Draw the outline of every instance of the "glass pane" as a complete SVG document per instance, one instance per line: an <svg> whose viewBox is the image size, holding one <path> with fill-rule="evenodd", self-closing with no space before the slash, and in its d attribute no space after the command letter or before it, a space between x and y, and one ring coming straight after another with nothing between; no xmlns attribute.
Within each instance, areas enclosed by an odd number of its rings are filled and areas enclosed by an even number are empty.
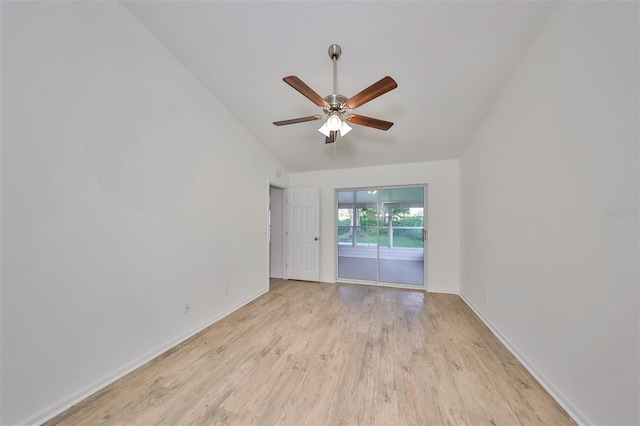
<svg viewBox="0 0 640 426"><path fill-rule="evenodd" d="M379 230L379 246L382 247L388 247L389 242L388 235L389 235L387 227L381 227ZM385 226L382 223L381 226Z"/></svg>
<svg viewBox="0 0 640 426"><path fill-rule="evenodd" d="M423 240L424 218L424 187L409 187L407 188L390 188L380 189L378 193L379 202L378 206L381 218L379 261L379 280L383 282L419 285L424 285L424 244Z"/></svg>
<svg viewBox="0 0 640 426"><path fill-rule="evenodd" d="M423 247L422 236L422 229L413 229L393 228L393 247L416 247L421 248Z"/></svg>
<svg viewBox="0 0 640 426"><path fill-rule="evenodd" d="M358 226L357 229L357 234L356 245L361 245L376 246L378 237L377 234L377 226Z"/></svg>
<svg viewBox="0 0 640 426"><path fill-rule="evenodd" d="M353 222L354 224L353 209L339 208L338 211L338 243L340 244L344 243L349 244L353 244Z"/></svg>
<svg viewBox="0 0 640 426"><path fill-rule="evenodd" d="M377 282L377 246L378 242L377 215L377 191L373 189L365 189L361 190L338 191L338 278Z"/></svg>

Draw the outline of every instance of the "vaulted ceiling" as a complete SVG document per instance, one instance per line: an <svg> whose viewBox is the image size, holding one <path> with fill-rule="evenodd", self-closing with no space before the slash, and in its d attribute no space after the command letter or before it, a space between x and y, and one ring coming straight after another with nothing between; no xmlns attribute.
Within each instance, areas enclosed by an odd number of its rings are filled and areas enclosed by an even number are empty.
<svg viewBox="0 0 640 426"><path fill-rule="evenodd" d="M458 158L482 122L554 6L554 2L444 1L415 2L383 1L366 2L318 1L123 1L125 6L230 112L250 133L290 171L296 172L406 163ZM323 122L316 121L276 127L271 122L322 113L321 109L282 81L285 76L296 75L323 97L332 93L333 67L326 50L335 42L343 48L338 64L338 92L348 98L388 74L395 79L399 87L353 111L359 114L395 122L387 132L353 124L353 131L333 144L324 144L324 137L317 130ZM215 143L234 143L230 140Z"/></svg>

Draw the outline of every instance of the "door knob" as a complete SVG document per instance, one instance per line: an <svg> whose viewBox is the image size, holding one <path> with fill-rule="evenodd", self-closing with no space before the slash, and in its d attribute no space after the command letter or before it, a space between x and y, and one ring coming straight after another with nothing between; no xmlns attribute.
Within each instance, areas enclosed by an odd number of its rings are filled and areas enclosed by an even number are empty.
<svg viewBox="0 0 640 426"><path fill-rule="evenodd" d="M318 237L314 237L314 240L317 241L320 239Z"/></svg>

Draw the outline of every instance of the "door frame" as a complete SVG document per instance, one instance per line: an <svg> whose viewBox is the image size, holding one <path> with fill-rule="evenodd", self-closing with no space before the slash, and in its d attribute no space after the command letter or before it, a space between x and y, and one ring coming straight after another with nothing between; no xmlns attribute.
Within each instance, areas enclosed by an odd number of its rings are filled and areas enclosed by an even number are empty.
<svg viewBox="0 0 640 426"><path fill-rule="evenodd" d="M269 278L284 278L285 270L286 247L285 234L285 206L286 188L269 183L268 204L268 212L267 235L268 250L269 254L268 259L269 264L268 269L268 274ZM280 253L279 253L281 261L279 266L281 272L279 277L272 277L272 268L273 264L272 260L273 254L273 249L272 244L274 233L274 222L279 223L280 232L278 236L281 242ZM281 192L282 197L280 205L280 215L273 216L273 204L272 194L274 189Z"/></svg>
<svg viewBox="0 0 640 426"><path fill-rule="evenodd" d="M428 291L428 255L429 231L428 208L429 204L428 199L428 183L406 183L408 184L385 185L371 185L354 187L334 188L334 207L333 211L334 227L333 231L335 239L334 250L335 278L335 282L342 282L354 284L373 285L378 286ZM383 282L379 281L379 270L376 271L377 281L372 281L338 278L339 253L338 246L338 221L336 216L338 209L338 193L341 191L352 191L406 188L408 187L423 187L424 195L424 228L426 232L426 238L424 242L423 263L423 285L417 285ZM376 268L379 269L378 260L376 258Z"/></svg>

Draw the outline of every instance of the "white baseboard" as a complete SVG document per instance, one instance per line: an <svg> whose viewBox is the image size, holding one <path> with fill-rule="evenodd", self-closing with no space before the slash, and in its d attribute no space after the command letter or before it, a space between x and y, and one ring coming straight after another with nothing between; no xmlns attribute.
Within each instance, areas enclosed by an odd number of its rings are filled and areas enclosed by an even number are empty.
<svg viewBox="0 0 640 426"><path fill-rule="evenodd" d="M459 295L459 292L455 291L452 290L448 288L444 288L432 287L429 286L426 290L427 292L432 293L439 293L455 295Z"/></svg>
<svg viewBox="0 0 640 426"><path fill-rule="evenodd" d="M524 367L540 384L550 395L567 413L578 425L591 425L596 424L589 420L587 416L566 397L562 392L558 390L554 384L543 375L538 372L531 362L512 345L506 337L502 335L484 315L463 295L459 294L462 299L473 311L490 330L506 347Z"/></svg>
<svg viewBox="0 0 640 426"><path fill-rule="evenodd" d="M194 327L168 342L150 351L119 369L95 381L87 386L56 403L17 423L21 425L40 425L61 413L100 390L152 360L213 324L234 312L269 291L267 287L267 289L247 298Z"/></svg>

